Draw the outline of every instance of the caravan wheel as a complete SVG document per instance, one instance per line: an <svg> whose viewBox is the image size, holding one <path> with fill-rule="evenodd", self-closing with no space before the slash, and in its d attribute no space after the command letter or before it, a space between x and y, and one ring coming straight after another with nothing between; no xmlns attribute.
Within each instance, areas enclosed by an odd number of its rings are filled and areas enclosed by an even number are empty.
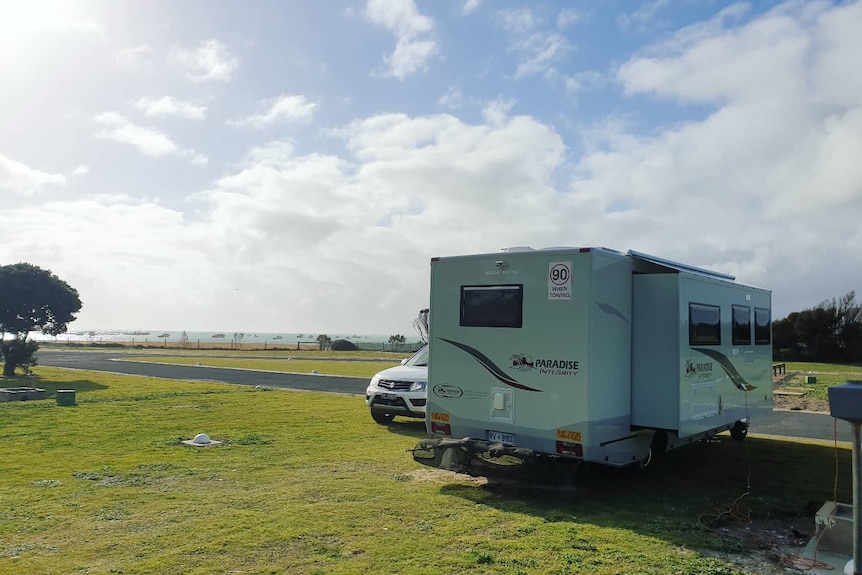
<svg viewBox="0 0 862 575"><path fill-rule="evenodd" d="M734 423L730 430L731 437L737 441L743 441L747 437L749 426L747 422L741 420Z"/></svg>
<svg viewBox="0 0 862 575"><path fill-rule="evenodd" d="M657 461L663 459L667 453L668 449L668 440L667 433L662 430L657 430L654 434L651 443L651 457Z"/></svg>

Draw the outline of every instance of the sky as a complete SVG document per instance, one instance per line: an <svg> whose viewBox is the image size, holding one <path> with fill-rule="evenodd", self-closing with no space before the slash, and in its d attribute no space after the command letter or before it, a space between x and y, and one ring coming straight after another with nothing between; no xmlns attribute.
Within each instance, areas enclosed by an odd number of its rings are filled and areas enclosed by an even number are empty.
<svg viewBox="0 0 862 575"><path fill-rule="evenodd" d="M50 270L78 290L84 306L70 329L130 328L264 332L322 332L412 335L412 319L428 302L430 257L495 252L507 246L604 246L623 251L630 249L734 275L739 281L772 290L775 319L862 287L862 79L857 62L862 46L862 2L670 0L366 0L142 1L4 0L0 22L0 264L28 262Z"/></svg>

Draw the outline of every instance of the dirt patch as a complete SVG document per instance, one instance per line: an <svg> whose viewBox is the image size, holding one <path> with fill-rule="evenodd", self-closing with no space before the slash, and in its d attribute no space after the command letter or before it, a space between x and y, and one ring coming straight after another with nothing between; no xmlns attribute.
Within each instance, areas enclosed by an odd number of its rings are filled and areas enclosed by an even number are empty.
<svg viewBox="0 0 862 575"><path fill-rule="evenodd" d="M824 413L829 413L829 405L827 400L820 399L804 396L793 396L775 395L773 399L773 408L779 410L793 410L810 411Z"/></svg>
<svg viewBox="0 0 862 575"><path fill-rule="evenodd" d="M747 552L706 550L701 551L704 555L722 559L747 572L765 575L774 575L792 573L800 569L810 568L810 562L800 557L813 534L813 522L811 518L798 517L798 518L779 520L773 519L754 521L744 524L731 525L715 529L716 533L726 538L737 539Z"/></svg>
<svg viewBox="0 0 862 575"><path fill-rule="evenodd" d="M829 413L829 407L828 400L811 397L809 393L802 395L773 395L773 408L777 410L810 411L810 412ZM778 377L773 377L773 390L788 388L795 390L803 389L805 387L801 383L802 374L796 372L791 372Z"/></svg>

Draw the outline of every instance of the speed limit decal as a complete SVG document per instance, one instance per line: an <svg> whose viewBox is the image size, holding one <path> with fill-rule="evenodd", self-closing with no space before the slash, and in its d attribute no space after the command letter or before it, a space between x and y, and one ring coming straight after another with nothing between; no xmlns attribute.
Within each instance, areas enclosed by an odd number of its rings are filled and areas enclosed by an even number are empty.
<svg viewBox="0 0 862 575"><path fill-rule="evenodd" d="M565 262L549 262L548 285L548 300L570 300L572 296L571 289L572 261Z"/></svg>

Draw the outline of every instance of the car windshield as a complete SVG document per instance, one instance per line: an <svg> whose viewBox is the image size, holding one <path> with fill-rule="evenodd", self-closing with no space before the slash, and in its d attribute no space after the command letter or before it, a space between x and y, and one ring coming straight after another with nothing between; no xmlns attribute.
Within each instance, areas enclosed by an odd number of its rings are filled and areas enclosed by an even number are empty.
<svg viewBox="0 0 862 575"><path fill-rule="evenodd" d="M427 367L428 363L428 346L426 345L413 355L404 365L415 367Z"/></svg>

